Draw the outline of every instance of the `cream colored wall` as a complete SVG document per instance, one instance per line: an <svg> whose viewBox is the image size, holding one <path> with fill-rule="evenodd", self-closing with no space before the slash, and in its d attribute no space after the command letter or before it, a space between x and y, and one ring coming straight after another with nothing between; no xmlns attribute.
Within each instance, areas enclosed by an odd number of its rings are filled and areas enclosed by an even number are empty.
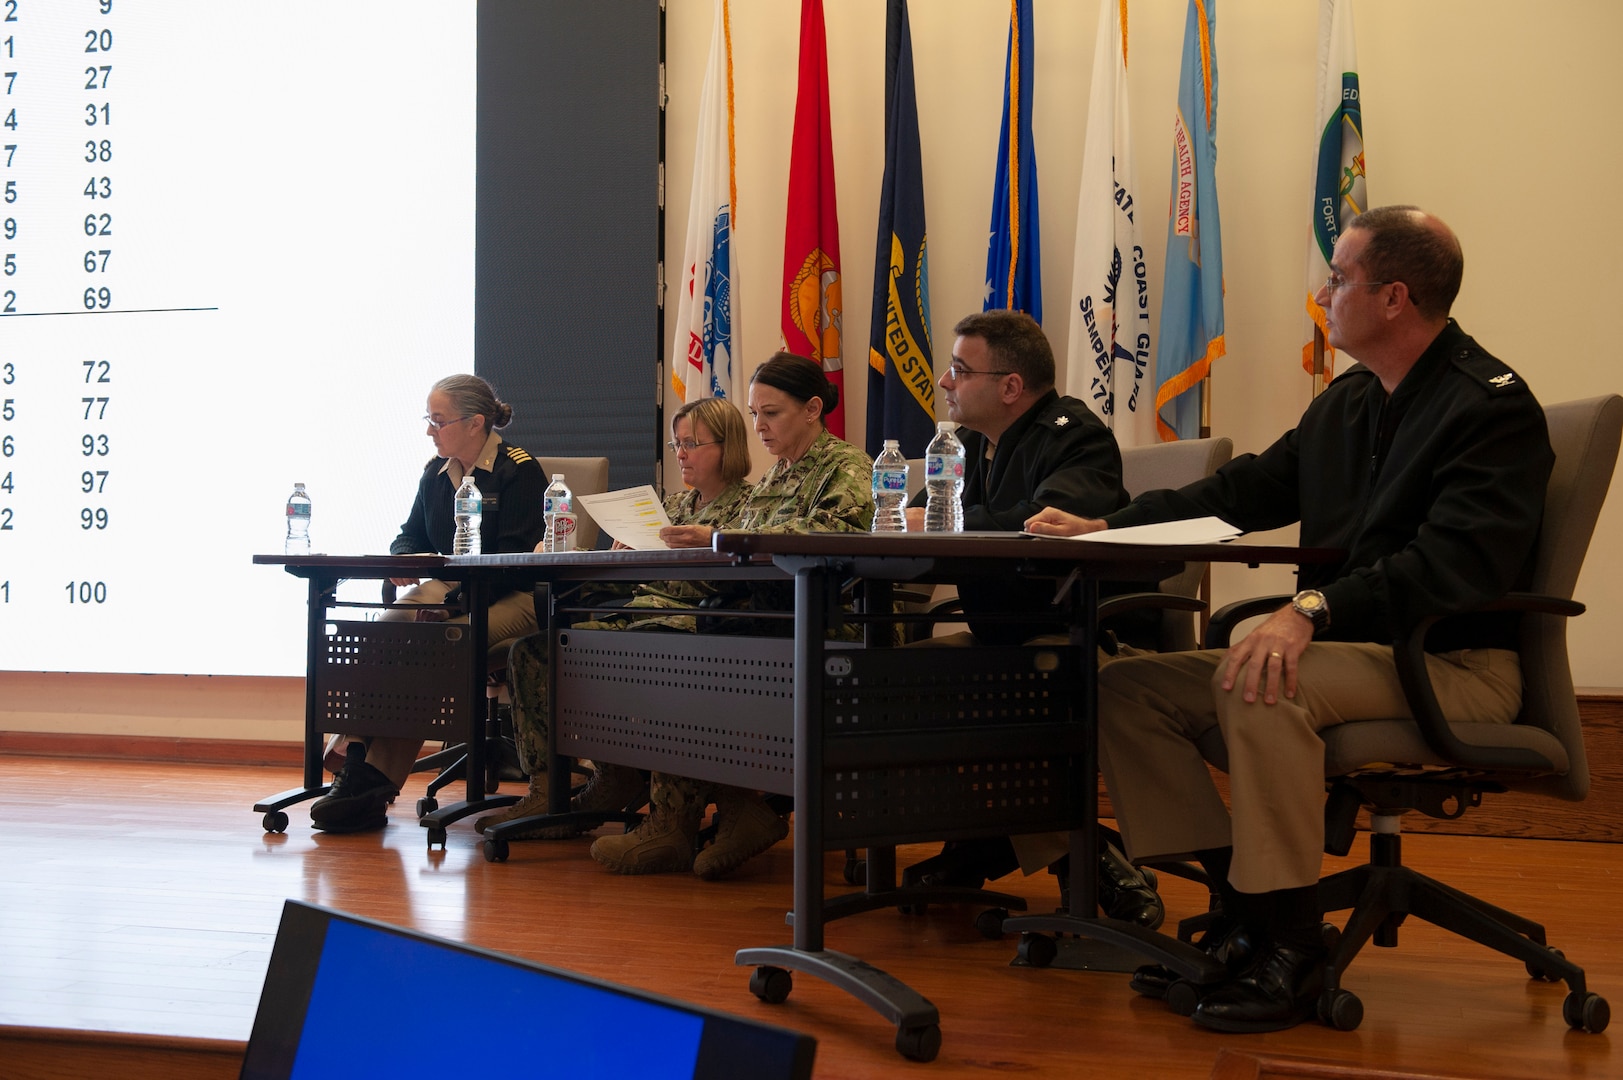
<svg viewBox="0 0 1623 1080"><path fill-rule="evenodd" d="M1623 289L1611 182L1623 172L1613 108L1623 96L1623 74L1613 50L1623 35L1623 6L1612 0L1561 0L1537 6L1514 0L1360 0L1356 11L1371 191L1376 202L1415 202L1443 215L1461 235L1469 258L1466 284L1455 313L1468 330L1523 373L1547 402L1623 390L1606 325ZM1317 14L1313 0L1218 0L1219 182L1225 238L1227 356L1217 368L1212 425L1244 451L1259 449L1292 423L1310 396L1293 358L1298 354ZM980 306L1008 8L1001 0L912 0L911 11L931 248L931 302L939 351L955 318ZM784 204L798 37L799 0L732 0L737 122L739 350L751 367L777 346ZM300 681L111 676L0 675L0 729L299 739ZM883 0L825 0L844 278L848 414L853 438L861 434L878 187L883 169ZM1100 0L1036 0L1035 141L1039 161L1048 331L1063 353L1080 152ZM1140 206L1167 205L1170 126L1186 6L1184 0L1133 0L1128 36ZM674 265L683 245L697 98L711 30L712 0L668 0L667 252ZM1591 687L1623 685L1611 644L1623 638L1623 575L1600 556L1623 544L1623 500L1613 498L1577 595L1591 607L1571 635L1578 682ZM1219 601L1289 584L1281 576L1230 570L1217 578ZM1146 232L1157 273L1164 241L1164 217L1150 212Z"/></svg>
<svg viewBox="0 0 1623 1080"><path fill-rule="evenodd" d="M1614 45L1623 35L1623 5L1611 0L1562 0L1534 7L1515 0L1358 0L1355 6L1371 196L1376 203L1415 202L1443 216L1462 237L1469 265L1456 315L1467 330L1522 373L1546 402L1623 390L1606 325L1623 284L1612 188L1623 162L1610 109L1623 93ZM1219 81L1218 178L1225 244L1227 357L1217 366L1212 425L1242 452L1259 450L1292 424L1310 397L1309 380L1298 369L1319 6L1314 0L1217 0ZM999 0L914 0L910 3L929 229L931 300L937 356L946 355L955 319L980 307L1009 6ZM737 141L738 355L750 369L778 346L778 299L800 5L798 0L732 0ZM883 166L883 0L825 0L843 266L848 433L861 440L875 226ZM1063 363L1077 188L1099 0L1036 0L1034 141L1039 164L1047 330ZM1154 281L1161 270L1170 169L1170 132L1186 8L1185 0L1130 0L1129 59L1137 176ZM668 0L667 253L679 261L685 232L697 100L712 24L713 0ZM1623 639L1623 574L1593 556L1577 590L1591 610L1572 627L1573 660L1580 685L1623 685L1610 643ZM1219 601L1290 585L1281 572L1219 571ZM1596 556L1623 543L1623 499L1612 499L1595 538Z"/></svg>

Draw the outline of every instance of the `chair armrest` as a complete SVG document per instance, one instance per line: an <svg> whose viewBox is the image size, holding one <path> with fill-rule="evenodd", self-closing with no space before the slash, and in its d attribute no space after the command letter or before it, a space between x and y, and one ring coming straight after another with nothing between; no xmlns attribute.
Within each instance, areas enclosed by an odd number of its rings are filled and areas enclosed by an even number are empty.
<svg viewBox="0 0 1623 1080"><path fill-rule="evenodd" d="M1109 618L1137 610L1148 609L1175 610L1197 612L1205 610L1206 604L1197 598L1156 592L1143 592L1114 595L1098 603L1098 618L1101 622Z"/></svg>
<svg viewBox="0 0 1623 1080"><path fill-rule="evenodd" d="M1252 598L1227 604L1213 613L1209 620L1204 645L1207 649L1228 648L1233 631L1238 624L1250 618L1272 612L1290 601L1290 595L1272 595Z"/></svg>
<svg viewBox="0 0 1623 1080"><path fill-rule="evenodd" d="M1425 643L1429 630L1441 617L1431 615L1394 641L1393 647L1398 676L1420 732L1433 750L1461 767L1500 771L1547 772L1549 766L1543 756L1524 748L1480 746L1460 741L1443 714L1431 684L1425 661ZM1486 606L1481 611L1514 611L1569 617L1584 612L1584 605L1567 599L1514 592Z"/></svg>

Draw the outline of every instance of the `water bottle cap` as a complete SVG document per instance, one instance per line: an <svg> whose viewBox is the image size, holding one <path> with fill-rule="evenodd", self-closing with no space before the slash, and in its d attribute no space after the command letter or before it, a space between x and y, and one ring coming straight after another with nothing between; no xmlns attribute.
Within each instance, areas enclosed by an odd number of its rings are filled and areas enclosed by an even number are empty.
<svg viewBox="0 0 1623 1080"><path fill-rule="evenodd" d="M937 427L938 433L947 433L954 432L960 425L956 422L948 420L938 421Z"/></svg>
<svg viewBox="0 0 1623 1080"><path fill-rule="evenodd" d="M564 473L553 473L550 479L554 482L560 482L564 480Z"/></svg>
<svg viewBox="0 0 1623 1080"><path fill-rule="evenodd" d="M885 449L899 449L899 440L895 439L886 439L883 444Z"/></svg>

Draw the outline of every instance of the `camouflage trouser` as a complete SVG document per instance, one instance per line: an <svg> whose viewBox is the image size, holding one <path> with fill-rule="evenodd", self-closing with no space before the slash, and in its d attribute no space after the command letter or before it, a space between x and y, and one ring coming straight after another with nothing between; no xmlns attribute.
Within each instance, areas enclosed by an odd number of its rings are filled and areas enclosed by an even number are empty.
<svg viewBox="0 0 1623 1080"><path fill-rule="evenodd" d="M696 819L702 817L704 811L713 798L713 792L718 786L709 782L662 772L653 772L650 785L650 804L652 808L676 816L690 814Z"/></svg>
<svg viewBox="0 0 1623 1080"><path fill-rule="evenodd" d="M547 764L547 736L549 716L548 695L548 659L546 635L534 634L516 640L510 651L507 672L511 698L515 740L521 767L531 776L545 773Z"/></svg>

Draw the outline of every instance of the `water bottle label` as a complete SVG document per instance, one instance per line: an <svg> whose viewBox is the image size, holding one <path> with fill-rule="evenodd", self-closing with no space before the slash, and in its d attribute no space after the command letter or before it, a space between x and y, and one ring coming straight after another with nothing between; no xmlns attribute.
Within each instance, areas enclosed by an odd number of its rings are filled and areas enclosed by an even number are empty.
<svg viewBox="0 0 1623 1080"><path fill-rule="evenodd" d="M874 494L889 493L905 493L907 489L907 473L902 469L874 470L872 481L872 490Z"/></svg>
<svg viewBox="0 0 1623 1080"><path fill-rule="evenodd" d="M456 515L463 516L482 515L482 500L478 498L459 498L454 500L454 511Z"/></svg>
<svg viewBox="0 0 1623 1080"><path fill-rule="evenodd" d="M962 479L964 474L964 460L961 456L951 455L926 455L926 480L946 479L947 478Z"/></svg>
<svg viewBox="0 0 1623 1080"><path fill-rule="evenodd" d="M544 514L565 513L572 513L572 497L559 498L555 496L545 496L544 501Z"/></svg>
<svg viewBox="0 0 1623 1080"><path fill-rule="evenodd" d="M287 516L309 518L311 515L311 505L307 503L298 504L294 503L289 503L286 509Z"/></svg>
<svg viewBox="0 0 1623 1080"><path fill-rule="evenodd" d="M577 520L574 514L566 511L552 513L547 522L553 551L569 551L574 549Z"/></svg>

